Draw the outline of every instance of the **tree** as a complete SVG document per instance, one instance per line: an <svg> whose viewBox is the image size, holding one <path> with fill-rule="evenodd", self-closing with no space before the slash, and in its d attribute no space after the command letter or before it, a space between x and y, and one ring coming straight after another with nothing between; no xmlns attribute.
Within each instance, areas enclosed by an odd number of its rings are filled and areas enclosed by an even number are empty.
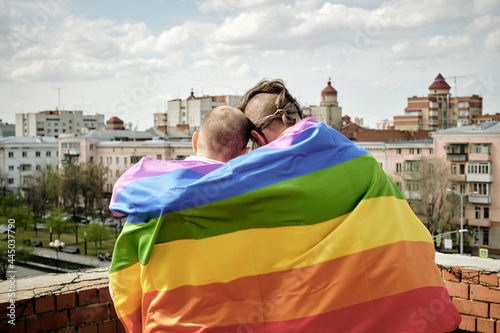
<svg viewBox="0 0 500 333"><path fill-rule="evenodd" d="M87 234L87 239L91 242L93 241L95 244L95 249L97 253L97 242L100 241L100 246L102 249L102 240L109 238L109 231L107 227L101 223L97 222L91 222L84 228L84 232L88 233Z"/></svg>
<svg viewBox="0 0 500 333"><path fill-rule="evenodd" d="M109 169L101 164L96 164L88 163L83 166L83 177L81 187L81 192L83 196L84 200L84 211L86 216L89 210L94 211L96 207L97 209L102 210L102 203L104 191L105 177Z"/></svg>
<svg viewBox="0 0 500 333"><path fill-rule="evenodd" d="M34 224L34 218L30 210L27 205L19 200L17 206L11 208L8 216L16 221L16 230L26 230L27 226L32 224L33 222Z"/></svg>
<svg viewBox="0 0 500 333"><path fill-rule="evenodd" d="M52 229L52 232L56 233L58 239L59 237L60 239L61 234L67 230L68 228L68 220L65 220L64 217L65 214L62 208L55 208L49 212L49 218L47 219L47 223L48 227Z"/></svg>
<svg viewBox="0 0 500 333"><path fill-rule="evenodd" d="M64 168L62 175L60 190L60 193L64 194L63 199L70 208L73 217L76 217L76 212L80 202L80 197L82 185L82 166L74 163L70 163L67 167Z"/></svg>
<svg viewBox="0 0 500 333"><path fill-rule="evenodd" d="M419 161L418 174L418 184L420 195L420 200L413 200L409 203L414 211L428 229L433 235L438 229L442 232L447 231L452 228L450 223L452 216L452 203L447 199L449 192L446 191L449 187L450 173L448 165L445 161L435 158L424 158Z"/></svg>
<svg viewBox="0 0 500 333"><path fill-rule="evenodd" d="M9 243L9 234L5 235L5 240L0 241L0 280L6 280L6 272L9 270L15 270L15 266L17 265L16 261L27 261L31 256L33 252L33 247L25 242L24 232L22 228L14 228L13 230L15 234L11 233L11 235L15 235L15 246L11 245L14 243ZM9 269L9 265L14 265L12 266ZM17 226L17 222L13 225Z"/></svg>

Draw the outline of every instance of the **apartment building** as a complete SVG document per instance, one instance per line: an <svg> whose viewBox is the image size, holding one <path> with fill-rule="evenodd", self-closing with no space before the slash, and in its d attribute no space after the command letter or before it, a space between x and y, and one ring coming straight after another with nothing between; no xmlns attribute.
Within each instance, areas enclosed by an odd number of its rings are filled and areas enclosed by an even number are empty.
<svg viewBox="0 0 500 333"><path fill-rule="evenodd" d="M500 167L500 122L489 122L441 130L431 133L434 143L435 153L440 156L445 156L451 171L450 189L464 195L464 225L469 231L474 233L473 244L488 249L490 253L500 254Z"/></svg>
<svg viewBox="0 0 500 333"><path fill-rule="evenodd" d="M176 99L168 101L168 109L166 113L155 114L155 122L154 126L161 129L165 129L165 120L168 127L179 127L185 129L186 133L191 134L195 131L198 131L204 116L212 109L218 106L225 105L235 106L240 101L242 96L234 95L212 96L207 96L205 95L197 98L192 90L190 95L186 100Z"/></svg>
<svg viewBox="0 0 500 333"><path fill-rule="evenodd" d="M428 95L424 97L413 96L408 98L408 103L403 116L394 116L394 123L395 129L404 130L428 130L432 131L466 125L474 123L474 118L482 115L482 97L475 95L462 97L454 96L450 93L451 87L440 73L429 87Z"/></svg>
<svg viewBox="0 0 500 333"><path fill-rule="evenodd" d="M39 139L31 137L15 137L0 137L0 183L2 195L6 195L10 193L18 195L31 184L36 172L45 169L51 170L57 168L58 155L57 140L52 137L43 137Z"/></svg>
<svg viewBox="0 0 500 333"><path fill-rule="evenodd" d="M16 114L15 134L18 137L31 137L52 136L57 138L62 134L72 134L84 132L97 129L104 128L104 114L86 115L81 111L53 110L55 111L42 111L35 113L20 113Z"/></svg>
<svg viewBox="0 0 500 333"><path fill-rule="evenodd" d="M182 159L192 154L190 136L175 128L170 129L170 138L162 132L152 128L146 131L110 130L91 131L87 133L61 136L58 140L59 161L59 167L64 167L71 163L92 163L101 164L109 168L105 192L111 192L114 182L131 166L145 156L161 160Z"/></svg>

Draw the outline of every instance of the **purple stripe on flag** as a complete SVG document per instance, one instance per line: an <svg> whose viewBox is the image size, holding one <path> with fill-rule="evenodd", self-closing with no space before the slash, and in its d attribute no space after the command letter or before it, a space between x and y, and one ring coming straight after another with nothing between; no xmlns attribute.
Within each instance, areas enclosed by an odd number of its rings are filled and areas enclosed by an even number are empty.
<svg viewBox="0 0 500 333"><path fill-rule="evenodd" d="M319 123L316 119L312 117L304 118L292 127L290 129L287 133L278 139L262 147L274 149L286 148L292 145L295 140L308 128Z"/></svg>
<svg viewBox="0 0 500 333"><path fill-rule="evenodd" d="M140 161L127 170L120 178L120 180L114 187L110 205L110 207L115 203L119 191L123 189L127 185L135 181L148 177L161 175L179 169L187 169L204 175L220 167L223 164L210 164L206 162L195 160L178 160L172 161L158 160L146 157L143 157ZM114 216L122 216L124 215L114 211Z"/></svg>

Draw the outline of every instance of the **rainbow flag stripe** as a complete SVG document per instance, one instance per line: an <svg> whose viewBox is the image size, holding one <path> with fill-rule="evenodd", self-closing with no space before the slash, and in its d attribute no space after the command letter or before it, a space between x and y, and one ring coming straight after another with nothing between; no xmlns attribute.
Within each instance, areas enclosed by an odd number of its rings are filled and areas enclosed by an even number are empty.
<svg viewBox="0 0 500 333"><path fill-rule="evenodd" d="M116 216L127 215L127 222L116 243L109 277L117 314L129 332L321 332L448 332L456 328L461 319L446 290L434 260L434 246L429 232L412 212L403 196L369 153L314 118L306 118L297 124L284 136L268 145L224 164L209 164L198 161L160 161L144 158L121 177L115 186L110 208Z"/></svg>

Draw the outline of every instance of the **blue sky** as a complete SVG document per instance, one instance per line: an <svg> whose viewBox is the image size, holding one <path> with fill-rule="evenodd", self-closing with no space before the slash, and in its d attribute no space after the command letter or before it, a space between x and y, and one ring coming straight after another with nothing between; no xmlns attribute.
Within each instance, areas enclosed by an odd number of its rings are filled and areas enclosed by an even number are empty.
<svg viewBox="0 0 500 333"><path fill-rule="evenodd" d="M365 125L373 126L376 120L402 115L408 97L426 95L430 84L440 72L455 89L460 97L477 93L483 96L483 112L489 115L500 111L500 2L493 0L447 0L335 1L304 0L290 1L258 0L141 1L0 0L0 119L13 124L16 114L53 109L58 106L58 91L61 96L61 109L83 109L87 114L104 113L107 119L116 116L142 130L153 126L153 113L164 111L168 100L188 97L192 88L196 94L241 94L263 78L281 78L303 105L319 104L321 92L330 76L344 114L365 118Z"/></svg>

